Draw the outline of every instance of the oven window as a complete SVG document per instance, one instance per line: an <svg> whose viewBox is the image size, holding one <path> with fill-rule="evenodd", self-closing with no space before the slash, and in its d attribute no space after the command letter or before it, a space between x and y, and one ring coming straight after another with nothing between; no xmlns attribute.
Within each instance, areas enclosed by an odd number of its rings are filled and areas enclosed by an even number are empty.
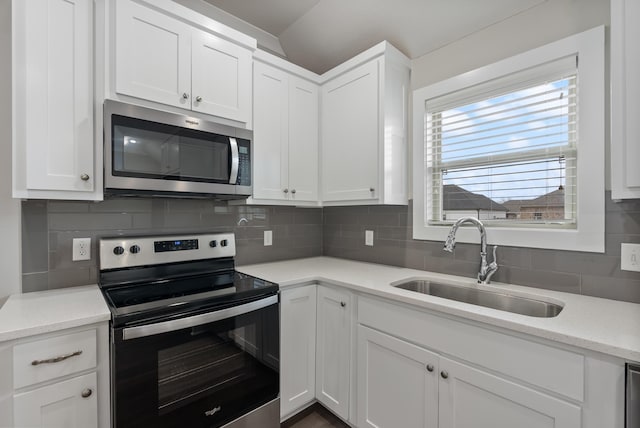
<svg viewBox="0 0 640 428"><path fill-rule="evenodd" d="M225 136L132 118L112 115L112 139L113 175L117 176L227 183L229 179L229 138Z"/></svg>
<svg viewBox="0 0 640 428"><path fill-rule="evenodd" d="M169 333L129 340L116 340L115 365L115 411L116 427L171 427L175 426L208 427L220 426L276 398L279 392L279 312L277 304L265 308L212 323Z"/></svg>

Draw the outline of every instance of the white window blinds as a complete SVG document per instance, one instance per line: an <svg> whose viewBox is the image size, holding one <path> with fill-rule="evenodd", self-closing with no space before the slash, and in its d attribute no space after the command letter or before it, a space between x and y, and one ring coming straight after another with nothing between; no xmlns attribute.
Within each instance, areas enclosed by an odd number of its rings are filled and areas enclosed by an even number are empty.
<svg viewBox="0 0 640 428"><path fill-rule="evenodd" d="M573 56L426 101L426 116L425 121L427 182L427 219L430 224L449 223L458 218L469 215L500 225L517 226L534 224L538 227L575 227L576 221L577 169L577 58Z"/></svg>

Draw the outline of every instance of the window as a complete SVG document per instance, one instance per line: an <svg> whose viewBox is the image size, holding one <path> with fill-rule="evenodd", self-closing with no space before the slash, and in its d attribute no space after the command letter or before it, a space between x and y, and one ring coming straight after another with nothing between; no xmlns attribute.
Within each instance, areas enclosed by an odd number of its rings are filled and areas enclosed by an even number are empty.
<svg viewBox="0 0 640 428"><path fill-rule="evenodd" d="M488 228L489 241L493 244L604 252L604 35L600 27L421 89L414 91L414 238L444 240L449 227L456 219L467 216L478 217ZM460 242L477 242L476 232L462 228L458 235Z"/></svg>

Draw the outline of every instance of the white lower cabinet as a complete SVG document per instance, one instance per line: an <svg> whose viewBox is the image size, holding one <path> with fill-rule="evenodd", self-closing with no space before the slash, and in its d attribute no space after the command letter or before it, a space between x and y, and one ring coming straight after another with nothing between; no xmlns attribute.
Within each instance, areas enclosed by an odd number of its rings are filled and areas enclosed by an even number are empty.
<svg viewBox="0 0 640 428"><path fill-rule="evenodd" d="M314 400L315 396L316 329L316 284L292 289L283 290L281 294L281 351L280 394L281 418L285 418Z"/></svg>
<svg viewBox="0 0 640 428"><path fill-rule="evenodd" d="M110 428L109 365L109 330L107 322L0 343L0 418L0 426L28 428Z"/></svg>
<svg viewBox="0 0 640 428"><path fill-rule="evenodd" d="M97 396L94 392L97 388L97 374L93 372L88 374L23 393L14 395L14 422L16 427L69 428L98 428Z"/></svg>
<svg viewBox="0 0 640 428"><path fill-rule="evenodd" d="M358 427L385 428L401 427L406 428L415 428L436 427L438 423L438 355L422 348L359 324L358 329L358 374L357 391Z"/></svg>
<svg viewBox="0 0 640 428"><path fill-rule="evenodd" d="M475 428L480 427L503 428L581 428L581 410L580 406L561 400L482 370L471 367L441 356L439 378L439 428Z"/></svg>
<svg viewBox="0 0 640 428"><path fill-rule="evenodd" d="M352 296L350 292L318 285L317 320L316 399L334 413L345 420L349 420L349 407L350 385L352 306Z"/></svg>

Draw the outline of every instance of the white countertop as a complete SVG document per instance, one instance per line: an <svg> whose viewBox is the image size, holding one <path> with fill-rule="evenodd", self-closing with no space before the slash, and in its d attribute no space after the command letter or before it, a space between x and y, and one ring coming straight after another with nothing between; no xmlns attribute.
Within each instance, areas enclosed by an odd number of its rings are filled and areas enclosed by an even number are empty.
<svg viewBox="0 0 640 428"><path fill-rule="evenodd" d="M111 314L97 285L75 287L46 291L11 295L0 308L0 342L94 323L103 321L107 321L111 318Z"/></svg>
<svg viewBox="0 0 640 428"><path fill-rule="evenodd" d="M466 278L411 269L351 261L327 257L311 258L236 267L238 271L279 284L282 289L303 283L317 282L341 286L353 290L428 309L434 311L484 323L621 358L630 361L640 361L640 304L636 304L535 288L498 283L485 286L476 285L474 278ZM389 284L412 277L422 277L505 291L512 294L530 297L563 304L564 308L558 316L553 318L539 318L511 313L422 294L393 287Z"/></svg>

